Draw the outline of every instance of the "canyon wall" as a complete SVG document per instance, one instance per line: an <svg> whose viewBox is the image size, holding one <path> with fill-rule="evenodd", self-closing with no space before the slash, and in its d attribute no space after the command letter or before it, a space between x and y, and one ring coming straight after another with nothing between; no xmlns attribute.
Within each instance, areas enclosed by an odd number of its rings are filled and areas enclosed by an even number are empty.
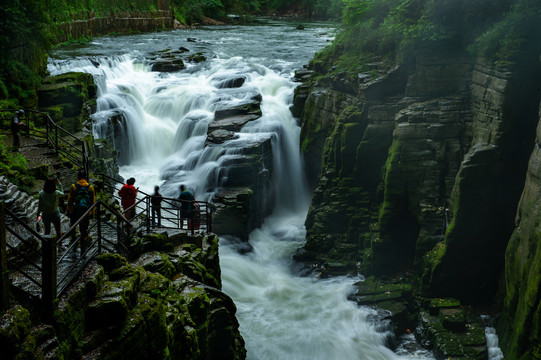
<svg viewBox="0 0 541 360"><path fill-rule="evenodd" d="M508 354L517 359L524 354L539 355L539 348L532 344L539 343L540 289L539 270L536 200L538 195L536 150L527 164L533 148L537 149L534 130L538 122L540 70L537 54L524 54L520 63L496 70L451 44L440 42L417 49L414 56L393 66L380 62L371 63L354 79L343 74L326 74L316 61L311 78L298 89L295 111L302 114L301 142L310 177L317 178L312 204L306 220L307 238L303 258L324 264L329 274L355 273L358 269L364 275L416 274L420 280L419 288L425 296L458 298L466 303L500 304L503 298L505 305L500 327ZM522 320L529 324L522 331L514 332ZM501 288L505 263L506 291ZM518 218L514 219L522 192ZM513 312L517 307L522 310L518 315Z"/></svg>

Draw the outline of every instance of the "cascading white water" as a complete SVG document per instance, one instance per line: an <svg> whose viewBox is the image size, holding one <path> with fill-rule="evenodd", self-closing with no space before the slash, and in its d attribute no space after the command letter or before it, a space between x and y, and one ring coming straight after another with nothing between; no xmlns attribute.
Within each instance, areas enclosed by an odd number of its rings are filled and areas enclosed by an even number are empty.
<svg viewBox="0 0 541 360"><path fill-rule="evenodd" d="M69 71L82 71L94 74L99 88L98 112L94 117L94 135L105 138L111 129L107 121L113 113L121 115L126 125L122 134L128 163L120 167L123 177L135 177L140 188L150 193L154 185L164 183L163 194L176 198L180 182L194 190L197 199L209 200L227 175L227 162L238 155L239 147L271 135L274 166L273 178L277 204L273 214L260 229L254 230L249 238L254 250L244 256L236 252L237 240L225 238L221 241L220 255L224 291L232 297L237 307L241 333L245 339L249 359L364 359L369 360L407 358L430 359L426 353L397 355L383 345L388 334L378 332L369 318L374 317L376 311L358 306L346 298L354 282L362 279L341 277L325 280L297 276L290 257L303 244L305 232L303 225L309 203L309 199L299 151L299 128L289 109L295 84L292 80L292 70L299 68L328 40L327 29L306 26L307 31L300 34L287 25L215 28L203 30L186 30L99 40L88 46L85 53L66 51L50 62L49 71L53 74ZM245 125L237 138L216 146L204 147L207 130L216 109L243 103L255 94L262 94L262 117ZM147 52L174 46L191 46L183 41L188 35L199 39L196 51L204 50L209 58L204 64L191 65L184 71L172 74L151 73L146 57ZM245 83L238 89L223 89L219 86L224 80L245 77ZM117 55L120 48L127 49L125 55Z"/></svg>

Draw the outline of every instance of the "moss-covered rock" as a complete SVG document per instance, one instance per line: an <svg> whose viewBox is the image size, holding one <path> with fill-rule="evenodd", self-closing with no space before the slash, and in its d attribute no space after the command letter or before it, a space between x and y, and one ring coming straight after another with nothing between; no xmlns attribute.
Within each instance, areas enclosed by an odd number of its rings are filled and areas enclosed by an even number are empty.
<svg viewBox="0 0 541 360"><path fill-rule="evenodd" d="M443 358L470 360L476 359L480 360L484 360L488 357L484 326L480 324L474 314L470 314L469 309L461 307L447 308L448 304L435 315L431 315L428 311L421 310L419 319L422 330L420 335L424 343L430 344L437 356ZM435 301L441 301L440 298Z"/></svg>
<svg viewBox="0 0 541 360"><path fill-rule="evenodd" d="M18 305L5 311L0 318L0 348L3 354L8 358L15 358L15 355L19 353L26 353L26 350L23 345L30 333L31 327L30 312L21 306Z"/></svg>
<svg viewBox="0 0 541 360"><path fill-rule="evenodd" d="M39 107L48 112L58 124L67 130L73 132L80 131L87 116L93 111L97 91L97 87L94 83L93 76L87 73L76 73L72 72L55 76L47 77L42 80L42 85L38 91Z"/></svg>

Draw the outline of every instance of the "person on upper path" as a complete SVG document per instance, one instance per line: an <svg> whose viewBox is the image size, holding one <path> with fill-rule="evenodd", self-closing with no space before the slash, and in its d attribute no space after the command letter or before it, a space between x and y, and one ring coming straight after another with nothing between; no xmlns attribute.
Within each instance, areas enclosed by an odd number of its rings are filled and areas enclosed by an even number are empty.
<svg viewBox="0 0 541 360"><path fill-rule="evenodd" d="M181 184L180 187L180 194L178 198L181 204L181 221L180 228L184 227L183 226L183 219L187 219L188 229L191 229L192 214L194 197L190 191L186 189L185 185Z"/></svg>
<svg viewBox="0 0 541 360"><path fill-rule="evenodd" d="M19 151L20 143L20 137L19 133L20 129L24 126L24 122L21 119L22 116L24 116L24 109L23 111L22 109L15 112L15 116L13 118L11 122L11 129L13 141L13 151L15 152Z"/></svg>
<svg viewBox="0 0 541 360"><path fill-rule="evenodd" d="M163 196L159 193L159 186L156 185L154 188L154 194L151 195L152 215L152 225L155 226L156 224L155 219L157 216L157 226L161 228L161 204L163 200Z"/></svg>
<svg viewBox="0 0 541 360"><path fill-rule="evenodd" d="M121 198L121 204L124 210L124 214L127 220L131 220L135 215L135 206L132 206L135 204L138 192L138 189L134 188L135 178L131 177L126 182L123 186L118 192L118 194Z"/></svg>
<svg viewBox="0 0 541 360"><path fill-rule="evenodd" d="M62 185L57 178L49 177L44 183L43 190L40 191L39 195L37 215L39 220L41 216L44 226L44 234L49 235L51 231L51 223L54 225L57 237L59 239L62 235L61 222L59 206L59 198L63 198L64 194Z"/></svg>
<svg viewBox="0 0 541 360"><path fill-rule="evenodd" d="M93 186L88 183L86 173L83 169L78 172L78 181L72 184L69 191L67 203L67 210L70 217L70 221L72 226L79 220L95 202L95 191ZM79 227L82 239L81 244L81 249L85 250L88 240L88 235L89 219L93 214L91 213L79 223Z"/></svg>

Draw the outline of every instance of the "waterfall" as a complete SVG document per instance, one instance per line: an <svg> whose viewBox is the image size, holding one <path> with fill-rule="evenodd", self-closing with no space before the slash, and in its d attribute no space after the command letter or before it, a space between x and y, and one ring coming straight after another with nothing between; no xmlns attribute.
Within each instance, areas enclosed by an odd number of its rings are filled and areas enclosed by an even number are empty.
<svg viewBox="0 0 541 360"><path fill-rule="evenodd" d="M252 27L229 27L177 31L99 39L84 49L59 51L48 65L52 75L68 71L92 72L99 88L98 111L93 116L95 137L110 138L121 151L121 176L136 178L140 189L150 193L155 185L160 185L164 196L177 197L180 183L193 190L197 200L209 200L228 178L228 165L238 157L242 148L269 138L272 144L273 170L272 178L276 204L273 215L266 219L262 227L252 231L249 241L254 250L242 256L237 249L245 245L233 238L223 237L220 243L220 259L224 291L232 297L237 307L241 333L245 339L249 359L367 359L431 359L428 354L397 355L385 346L385 340L389 334L377 331L374 310L358 306L346 299L356 281L362 281L362 277L339 277L325 280L298 276L291 258L292 253L304 244L304 221L310 201L299 146L300 128L290 111L295 85L292 75L293 70L300 68L330 39L327 28L308 26L302 34L285 25ZM215 112L249 102L256 97L261 97L261 117L246 124L234 137L219 144L205 145L207 131L214 118ZM208 60L201 64L187 64L187 70L168 74L151 71L148 53L160 49L191 45L184 40L188 35L198 39L194 51L204 51ZM238 80L240 87L229 87ZM118 55L119 49L126 49L125 54Z"/></svg>

